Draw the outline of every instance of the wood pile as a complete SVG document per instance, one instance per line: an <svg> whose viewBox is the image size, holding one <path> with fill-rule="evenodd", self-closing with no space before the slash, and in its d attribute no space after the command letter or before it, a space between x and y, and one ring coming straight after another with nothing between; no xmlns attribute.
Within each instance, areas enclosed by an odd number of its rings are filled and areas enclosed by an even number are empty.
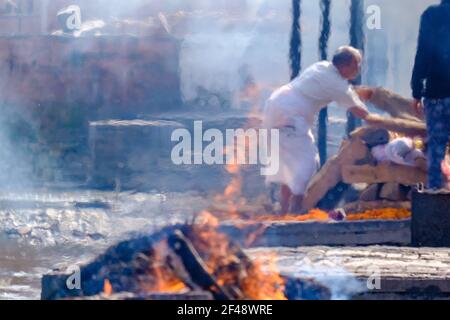
<svg viewBox="0 0 450 320"><path fill-rule="evenodd" d="M384 208L387 200L390 204L410 202L411 198L411 187L420 183L425 183L427 178L426 165L426 160L417 158L415 166L400 165L392 163L379 163L372 157L371 148L389 143L393 133L414 137L426 137L426 126L423 120L417 118L413 114L410 101L383 88L375 88L369 101L378 108L390 114L392 118L372 115L367 119L367 126L356 130L343 143L338 154L330 159L312 180L306 192L302 210L306 212L316 207L326 195L340 184L366 186L364 190L360 193L358 202L347 204L348 208L363 207L367 210Z"/></svg>
<svg viewBox="0 0 450 320"><path fill-rule="evenodd" d="M260 265L257 260L251 258L234 242L229 240L226 234L216 229L217 224L204 221L211 218L203 215L198 221L191 225L183 225L168 227L152 235L126 241L112 247L92 262L80 268L81 288L71 290L67 284L72 275L57 271L43 277L41 298L45 300L67 299L110 300L143 300L147 299L178 300L206 299L225 300L281 300L303 298L302 294L315 295L319 298L329 298L329 290L311 279L288 279L279 274L270 264ZM308 289L308 291L299 291L299 287Z"/></svg>

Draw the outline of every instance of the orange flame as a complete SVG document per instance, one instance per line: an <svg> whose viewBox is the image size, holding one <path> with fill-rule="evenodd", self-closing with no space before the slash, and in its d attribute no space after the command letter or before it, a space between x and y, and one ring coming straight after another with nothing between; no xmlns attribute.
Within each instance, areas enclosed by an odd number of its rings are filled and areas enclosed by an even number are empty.
<svg viewBox="0 0 450 320"><path fill-rule="evenodd" d="M371 220L402 220L411 218L412 214L410 210L404 209L400 209L388 208L386 209L379 209L369 210L365 212L357 214L352 214L347 216L348 221Z"/></svg>
<svg viewBox="0 0 450 320"><path fill-rule="evenodd" d="M168 246L167 241L162 241L153 247L153 259L150 271L149 269L150 281L148 278L142 285L143 289L148 292L165 293L180 293L188 289L187 288L183 281L178 278L171 269L167 268L168 261L167 256L170 251Z"/></svg>
<svg viewBox="0 0 450 320"><path fill-rule="evenodd" d="M285 281L281 276L277 270L276 261L276 256L269 257L268 262L263 262L259 260L254 260L249 271L248 270L249 276L242 280L243 290L250 299L255 300L287 300L284 292L285 286Z"/></svg>
<svg viewBox="0 0 450 320"><path fill-rule="evenodd" d="M255 221L264 222L264 221L271 222L285 222L289 221L296 222L317 221L320 222L329 220L329 215L327 212L317 209L312 209L308 214L302 215L297 215L291 214L279 216L273 215L267 215L255 216L254 219Z"/></svg>
<svg viewBox="0 0 450 320"><path fill-rule="evenodd" d="M196 236L192 240L194 245L199 251L207 254L203 257L208 269L217 279L218 284L225 287L229 284L240 288L245 298L260 300L266 299L281 300L286 300L284 292L285 282L277 270L275 263L271 263L264 268L264 264L258 261L253 261L246 264L246 269L236 273L236 264L241 265L243 257L239 257L230 241L226 235L218 232L219 219L211 213L206 211L201 214L200 220L207 223L197 225L195 232ZM247 200L242 195L243 180L241 167L237 162L227 164L225 168L231 177L231 181L225 189L223 195L218 196L215 200L226 205L227 209L220 218L227 220L243 219L238 209L247 204ZM227 146L224 150L224 155L229 156L232 152L234 161L237 154L246 155L249 148L249 141L246 140L244 144L235 143L231 146ZM240 99L255 99L260 93L261 87L257 85L251 85L241 94ZM263 230L258 230L253 234L249 235L247 242L255 241Z"/></svg>
<svg viewBox="0 0 450 320"><path fill-rule="evenodd" d="M104 280L103 292L105 296L111 296L113 293L113 288L109 280L107 279Z"/></svg>
<svg viewBox="0 0 450 320"><path fill-rule="evenodd" d="M242 192L243 180L241 174L241 169L237 162L234 156L234 163L228 163L225 167L226 171L231 175L231 181L226 187L224 191L223 195L216 196L215 201L225 203L227 206L227 210L228 218L239 218L238 210L241 206L246 204L246 199L241 196ZM227 155L231 153L236 154L235 152L236 146L227 146L224 150L224 154ZM242 146L237 146L237 148L242 148Z"/></svg>
<svg viewBox="0 0 450 320"><path fill-rule="evenodd" d="M200 223L196 224L193 231L194 235L191 239L194 245L202 255L208 270L217 280L218 285L226 287L228 285L240 288L245 298L249 299L264 300L286 300L284 292L285 286L285 282L277 270L275 263L275 259L265 266L257 260L247 264L243 261L244 257L238 257L238 253L226 235L217 231L219 220L209 212L204 211L199 218ZM245 270L236 271L236 264L242 267L243 263L246 266Z"/></svg>

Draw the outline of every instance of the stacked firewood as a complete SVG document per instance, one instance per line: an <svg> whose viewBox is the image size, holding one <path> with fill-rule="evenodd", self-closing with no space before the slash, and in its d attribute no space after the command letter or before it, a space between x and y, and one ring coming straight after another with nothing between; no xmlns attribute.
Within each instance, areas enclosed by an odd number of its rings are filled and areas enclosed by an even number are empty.
<svg viewBox="0 0 450 320"><path fill-rule="evenodd" d="M392 116L388 118L372 114L367 120L367 126L359 129L352 133L348 140L344 141L338 154L329 160L310 183L305 196L303 210L308 211L317 206L325 197L331 191L338 186L344 185L365 186L359 195L358 202L349 203L345 206L348 211L353 212L384 208L410 208L411 192L412 186L427 182L426 158L418 158L414 166L401 165L390 162L377 163L372 154L371 149L377 146L388 144L394 135L398 134L411 137L426 137L426 126L424 121L414 116L411 106L411 101L382 88L374 88L369 100L376 107Z"/></svg>

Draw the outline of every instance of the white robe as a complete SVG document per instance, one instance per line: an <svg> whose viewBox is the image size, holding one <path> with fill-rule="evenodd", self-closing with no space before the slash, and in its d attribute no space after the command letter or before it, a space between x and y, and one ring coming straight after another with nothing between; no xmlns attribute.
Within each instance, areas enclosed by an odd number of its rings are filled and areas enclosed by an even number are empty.
<svg viewBox="0 0 450 320"><path fill-rule="evenodd" d="M275 91L266 103L264 114L264 127L270 129L280 129L280 140L279 169L277 174L266 177L266 184L274 183L287 185L295 195L303 195L311 179L319 168L319 156L312 130L315 118L322 108L334 101L346 109L356 106L365 107L348 81L343 78L332 63L324 61L315 64L307 69L298 77L288 84Z"/></svg>

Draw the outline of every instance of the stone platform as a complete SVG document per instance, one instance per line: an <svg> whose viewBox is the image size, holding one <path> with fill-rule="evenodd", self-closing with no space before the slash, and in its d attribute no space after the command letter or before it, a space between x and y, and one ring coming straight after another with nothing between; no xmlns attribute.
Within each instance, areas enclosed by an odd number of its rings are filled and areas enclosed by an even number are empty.
<svg viewBox="0 0 450 320"><path fill-rule="evenodd" d="M91 122L89 126L89 146L92 163L90 174L90 185L97 188L101 188L129 190L153 190L182 192L188 190L217 194L223 192L230 180L230 176L223 165L175 165L171 159L172 148L179 143L171 141L171 136L174 130L181 128L187 129L194 138L194 121L202 120L204 130L215 128L223 132L227 129L244 128L250 121L248 117L239 113L226 113L213 117L193 112L189 114L157 115L144 120L108 120ZM259 173L259 166L243 166L242 173L246 182L244 188L244 192L249 195L264 192L263 178Z"/></svg>
<svg viewBox="0 0 450 320"><path fill-rule="evenodd" d="M333 222L283 222L239 223L234 222L224 223L221 229L228 234L234 239L244 246L259 247L291 247L324 245L329 246L356 246L379 245L393 245L406 246L411 244L411 220L389 221L378 221ZM252 235L255 240L251 241Z"/></svg>
<svg viewBox="0 0 450 320"><path fill-rule="evenodd" d="M289 277L312 277L331 290L334 299L367 299L371 300L412 299L450 299L450 249L441 249L381 246L336 248L317 246L315 247L283 248L264 248L252 249L247 251L251 256L263 259L271 259L275 257L281 273ZM379 287L375 280L379 274Z"/></svg>

